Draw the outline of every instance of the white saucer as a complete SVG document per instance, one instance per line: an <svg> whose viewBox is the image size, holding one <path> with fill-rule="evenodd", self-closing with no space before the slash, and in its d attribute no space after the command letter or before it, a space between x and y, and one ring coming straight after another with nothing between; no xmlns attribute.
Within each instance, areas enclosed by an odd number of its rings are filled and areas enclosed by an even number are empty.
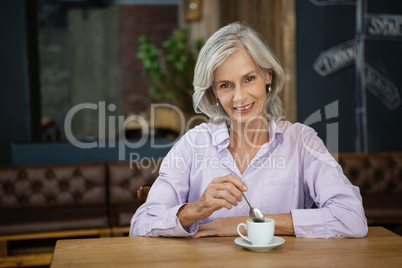
<svg viewBox="0 0 402 268"><path fill-rule="evenodd" d="M270 244L268 245L259 246L253 245L252 244L241 237L236 238L234 241L237 245L241 246L249 250L254 251L260 252L269 251L280 245L284 243L285 241L284 239L280 237L274 236Z"/></svg>

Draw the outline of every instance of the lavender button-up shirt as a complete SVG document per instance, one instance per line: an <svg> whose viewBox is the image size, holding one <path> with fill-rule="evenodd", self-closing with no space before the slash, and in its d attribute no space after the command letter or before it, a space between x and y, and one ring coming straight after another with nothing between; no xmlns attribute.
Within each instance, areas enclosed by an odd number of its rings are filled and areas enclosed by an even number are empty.
<svg viewBox="0 0 402 268"><path fill-rule="evenodd" d="M248 187L247 195L252 206L259 208L264 214L291 213L296 236L321 238L340 237L364 237L367 233L367 223L362 205L362 199L358 187L352 185L343 173L342 168L330 154L321 140L313 129L299 123L293 124L286 121L275 122L271 121L269 125L269 141L262 146L245 171L241 174L232 155L227 148L229 144L229 136L226 124L204 123L187 132L174 146L162 162L158 179L154 182L146 202L136 212L131 221L130 236L187 236L195 234L199 225L211 222L217 217L248 216L249 208L244 200L230 210L223 208L215 212L208 218L198 221L186 228L182 227L176 215L180 207L184 204L196 201L203 193L210 182L217 177L233 174L242 180ZM319 209L310 209L314 201Z"/></svg>

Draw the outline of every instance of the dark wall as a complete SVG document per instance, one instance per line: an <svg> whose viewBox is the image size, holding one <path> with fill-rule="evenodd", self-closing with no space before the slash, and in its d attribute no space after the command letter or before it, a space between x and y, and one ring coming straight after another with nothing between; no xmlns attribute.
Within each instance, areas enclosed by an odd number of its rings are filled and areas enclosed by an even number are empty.
<svg viewBox="0 0 402 268"><path fill-rule="evenodd" d="M379 88L370 88L367 92L367 103L368 147L370 151L402 151L402 109L401 105L402 85L402 1L384 0L381 1L371 0L367 4L367 14L374 14L367 22L367 38L365 44L365 62L374 68L374 70L383 76L380 81L389 85ZM378 17L382 14L386 14L390 17ZM369 86L371 82L369 78L365 81ZM379 94L380 89L384 90L383 94ZM400 27L394 28L395 24Z"/></svg>
<svg viewBox="0 0 402 268"><path fill-rule="evenodd" d="M38 137L40 124L39 120L39 94L37 94L38 86L38 79L34 72L29 73L30 65L34 63L36 53L32 54L35 50L35 33L35 24L28 23L31 19L35 20L32 13L31 5L30 1L18 0L1 0L0 16L1 20L0 27L0 34L1 38L0 47L0 57L2 61L0 67L0 83L1 87L0 108L0 113L2 118L0 130L0 164L11 164L11 142L26 142L35 141ZM32 47L28 46L31 41L34 43Z"/></svg>
<svg viewBox="0 0 402 268"><path fill-rule="evenodd" d="M297 29L298 121L307 123L316 130L324 142L332 142L335 151L343 152L366 151L402 151L402 143L399 137L402 133L402 109L398 101L401 95L402 83L400 72L402 68L402 28L394 36L389 32L375 37L367 32L370 26L369 15L377 16L381 14L397 15L395 24L385 18L376 21L384 28L387 21L390 27L401 24L402 2L389 0L379 1L333 1L318 0L314 1L296 1ZM363 4L362 31L356 29L358 19L356 6L359 2ZM376 80L369 83L367 67L375 69ZM363 54L356 50L356 41L362 38ZM367 111L365 115L359 113L361 107ZM338 127L339 141L334 141ZM362 66L360 71L358 67L357 61Z"/></svg>

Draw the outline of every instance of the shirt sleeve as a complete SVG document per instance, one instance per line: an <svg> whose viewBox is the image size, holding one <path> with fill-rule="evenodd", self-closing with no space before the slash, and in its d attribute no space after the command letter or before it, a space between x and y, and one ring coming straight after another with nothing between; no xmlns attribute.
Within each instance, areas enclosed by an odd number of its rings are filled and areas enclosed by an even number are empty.
<svg viewBox="0 0 402 268"><path fill-rule="evenodd" d="M305 127L302 131L301 143L299 150L302 161L301 165L303 177L303 185L305 194L311 196L318 208L316 209L297 209L291 210L296 237L326 238L343 237L362 237L366 236L368 231L367 222L364 212L361 195L358 187L352 185L343 173L342 168L331 155L327 150L322 141L311 128Z"/></svg>
<svg viewBox="0 0 402 268"><path fill-rule="evenodd" d="M176 215L178 211L187 201L189 189L189 174L191 159L191 154L188 154L191 148L187 148L184 139L181 139L171 150L162 162L158 177L151 188L146 201L142 206L138 208L131 220L130 232L130 236L154 236L177 237L184 237L194 235L198 229L198 222L195 223L184 229Z"/></svg>

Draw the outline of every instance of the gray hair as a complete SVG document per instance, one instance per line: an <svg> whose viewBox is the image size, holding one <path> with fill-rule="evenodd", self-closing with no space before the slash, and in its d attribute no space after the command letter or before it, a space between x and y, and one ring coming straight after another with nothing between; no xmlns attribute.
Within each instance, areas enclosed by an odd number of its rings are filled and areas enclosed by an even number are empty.
<svg viewBox="0 0 402 268"><path fill-rule="evenodd" d="M194 88L193 100L194 112L206 114L214 123L220 123L228 117L226 113L213 93L211 86L214 80L213 72L232 54L241 48L245 49L259 67L265 70L272 69L272 79L271 90L267 96L264 113L268 119L276 121L281 120L284 116L284 112L279 94L283 87L284 83L284 72L279 62L263 40L263 39L255 30L243 23L238 22L234 22L220 29L210 37L200 51L195 68L193 84Z"/></svg>

